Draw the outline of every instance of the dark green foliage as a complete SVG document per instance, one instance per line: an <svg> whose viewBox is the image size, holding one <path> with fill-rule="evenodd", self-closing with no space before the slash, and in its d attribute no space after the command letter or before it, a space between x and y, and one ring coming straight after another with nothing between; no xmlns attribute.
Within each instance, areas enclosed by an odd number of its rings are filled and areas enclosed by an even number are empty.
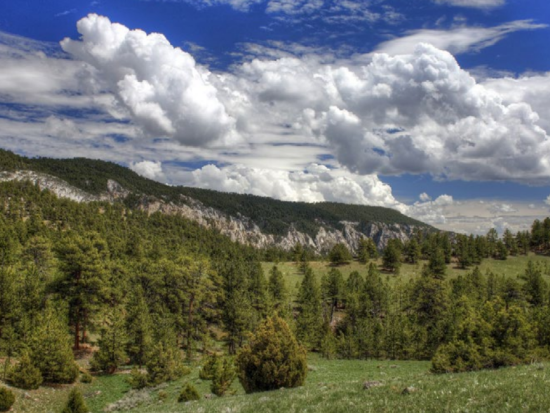
<svg viewBox="0 0 550 413"><path fill-rule="evenodd" d="M206 358L199 373L199 375L200 379L205 380L212 380L214 376L215 370L218 360L219 356L215 354L214 354L207 357Z"/></svg>
<svg viewBox="0 0 550 413"><path fill-rule="evenodd" d="M331 262L336 265L341 265L347 262L351 261L352 257L347 247L343 243L338 243L333 247L329 253L329 258Z"/></svg>
<svg viewBox="0 0 550 413"><path fill-rule="evenodd" d="M14 393L10 390L4 387L0 387L0 412L5 412L9 411L15 402L15 397Z"/></svg>
<svg viewBox="0 0 550 413"><path fill-rule="evenodd" d="M69 394L68 399L66 405L62 411L62 413L88 413L89 411L82 395L78 388L74 387Z"/></svg>
<svg viewBox="0 0 550 413"><path fill-rule="evenodd" d="M431 371L435 373L445 373L473 371L481 369L483 366L483 360L476 345L472 343L466 343L462 341L456 341L440 346L436 352L432 360L432 366Z"/></svg>
<svg viewBox="0 0 550 413"><path fill-rule="evenodd" d="M217 359L215 365L214 363L211 387L212 393L220 397L228 394L233 393L229 390L237 375L233 359L230 357L222 357Z"/></svg>
<svg viewBox="0 0 550 413"><path fill-rule="evenodd" d="M278 389L282 387L291 388L303 385L307 374L307 354L305 349L297 342L288 325L282 318L275 316L261 324L257 331L250 339L250 343L242 348L237 357L236 362L240 381L246 392L248 393Z"/></svg>
<svg viewBox="0 0 550 413"><path fill-rule="evenodd" d="M32 363L28 354L27 353L23 353L17 365L10 371L9 378L9 382L15 387L28 390L38 389L43 380L40 370L34 365Z"/></svg>
<svg viewBox="0 0 550 413"><path fill-rule="evenodd" d="M139 390L144 388L147 387L148 383L148 377L146 372L142 372L139 368L134 367L131 371L127 381L133 389Z"/></svg>
<svg viewBox="0 0 550 413"><path fill-rule="evenodd" d="M149 385L157 385L168 381L172 381L190 373L190 370L186 367L183 364L179 350L173 346L160 342L154 346L148 357L146 364L148 375L148 381Z"/></svg>
<svg viewBox="0 0 550 413"><path fill-rule="evenodd" d="M388 244L384 250L383 257L383 266L385 270L398 273L401 263L401 252L400 241L393 239L388 242Z"/></svg>
<svg viewBox="0 0 550 413"><path fill-rule="evenodd" d="M124 328L124 320L123 313L118 309L113 309L109 315L105 320L100 339L98 340L99 350L95 352L90 363L92 370L109 374L113 374L120 365L124 364L127 360L127 356L124 350L127 339Z"/></svg>
<svg viewBox="0 0 550 413"><path fill-rule="evenodd" d="M322 323L322 319L321 296L320 289L315 276L311 268L308 268L300 286L298 294L299 312L296 322L297 332L297 336L300 341L309 348L317 348L321 339Z"/></svg>
<svg viewBox="0 0 550 413"><path fill-rule="evenodd" d="M80 382L85 384L89 384L93 382L93 376L87 372L83 372L85 373L82 373L80 378Z"/></svg>
<svg viewBox="0 0 550 413"><path fill-rule="evenodd" d="M432 253L430 257L428 266L428 270L432 276L439 279L443 279L445 276L447 267L446 266L444 251L440 248L436 248L436 250Z"/></svg>
<svg viewBox="0 0 550 413"><path fill-rule="evenodd" d="M186 383L182 388L182 389L179 396L178 397L178 402L184 402L200 400L200 395L195 387L190 383Z"/></svg>
<svg viewBox="0 0 550 413"><path fill-rule="evenodd" d="M29 354L31 361L40 371L45 383L72 383L78 378L79 372L78 368L74 360L74 356L69 343L69 338L66 328L62 323L58 314L49 306L38 320L38 325L30 339L29 346Z"/></svg>

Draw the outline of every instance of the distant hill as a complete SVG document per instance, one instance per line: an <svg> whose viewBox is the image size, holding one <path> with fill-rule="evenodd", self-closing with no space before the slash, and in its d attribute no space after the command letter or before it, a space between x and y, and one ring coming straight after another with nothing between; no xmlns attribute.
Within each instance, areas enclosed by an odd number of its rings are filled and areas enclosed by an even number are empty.
<svg viewBox="0 0 550 413"><path fill-rule="evenodd" d="M429 225L406 216L397 211L388 208L328 202L319 203L287 202L259 196L220 192L211 190L178 186L170 186L142 177L129 169L111 162L83 158L63 159L39 158L26 158L0 148L0 170L8 172L23 171L31 171L56 177L73 187L92 195L98 196L108 191L108 181L114 181L130 193L124 196L124 201L129 207L144 208L144 196L149 205L153 199L165 204L185 205L196 210L198 200L201 208L214 209L218 215L241 221L249 229L259 231L269 239L259 242L263 248L272 243L288 249L292 242L302 242L319 251L328 248L332 244L343 241L353 250L355 246L354 238L358 238L361 234L372 237L382 248L385 239L393 238L391 234L381 234L380 232L395 231L395 236L408 238L414 228L426 231L434 230ZM334 237L319 241L320 233L339 233ZM283 238L288 236L289 232L302 234L284 242ZM353 223L352 231L349 223ZM321 241L324 245L317 245ZM351 232L358 234L345 234Z"/></svg>

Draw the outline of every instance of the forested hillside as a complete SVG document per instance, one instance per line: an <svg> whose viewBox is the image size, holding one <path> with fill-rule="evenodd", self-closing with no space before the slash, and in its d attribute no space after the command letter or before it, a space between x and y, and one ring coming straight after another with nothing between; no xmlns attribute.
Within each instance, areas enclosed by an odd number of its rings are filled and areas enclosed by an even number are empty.
<svg viewBox="0 0 550 413"><path fill-rule="evenodd" d="M258 196L228 193L196 188L167 186L140 176L129 169L113 163L82 158L70 159L30 158L21 157L8 151L0 150L0 169L5 171L28 170L49 174L59 178L80 189L93 194L99 194L107 190L107 183L109 179L115 180L124 188L135 194L143 194L153 196L166 201L182 202L181 195L185 195L232 216L245 216L255 222L264 233L284 236L292 225L299 231L314 237L322 223L334 228L342 229L341 221L351 221L363 224L374 222L388 224L402 224L424 228L431 227L389 208L331 203L318 203L286 202ZM134 206L138 198L131 196L126 200L127 206Z"/></svg>

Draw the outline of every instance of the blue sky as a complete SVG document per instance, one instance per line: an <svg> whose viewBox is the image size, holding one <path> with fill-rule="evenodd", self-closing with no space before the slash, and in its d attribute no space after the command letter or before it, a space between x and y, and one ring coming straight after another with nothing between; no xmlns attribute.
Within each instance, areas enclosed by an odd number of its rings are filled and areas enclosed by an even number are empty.
<svg viewBox="0 0 550 413"><path fill-rule="evenodd" d="M546 217L550 203L550 29L550 4L542 0L171 0L55 1L1 2L0 11L0 146L28 156L84 156L120 162L141 174L163 182L250 193L297 201L334 201L389 206L445 229L483 234L489 227L526 229L534 218Z"/></svg>

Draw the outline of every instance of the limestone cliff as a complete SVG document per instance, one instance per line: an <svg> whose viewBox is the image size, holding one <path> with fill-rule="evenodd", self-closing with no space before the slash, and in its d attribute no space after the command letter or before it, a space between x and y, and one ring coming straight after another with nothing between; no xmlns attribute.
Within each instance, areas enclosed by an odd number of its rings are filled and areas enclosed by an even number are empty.
<svg viewBox="0 0 550 413"><path fill-rule="evenodd" d="M292 225L285 236L263 233L256 223L248 217L242 215L232 216L205 205L199 201L184 195L180 196L182 202L170 202L140 193L137 207L149 213L159 212L167 214L177 214L197 222L203 226L216 229L233 240L245 244L249 244L259 248L276 247L288 250L298 243L308 247L318 253L325 252L332 248L336 243L343 243L352 251L356 251L360 237L369 237L374 240L379 249L383 249L391 238L398 238L404 241L408 240L415 230L415 226L402 224L388 224L377 222L364 223L345 221L341 221L338 229L319 221L318 233L313 237L297 230ZM0 181L16 180L21 181L27 180L53 192L59 197L66 198L79 202L88 202L99 201L114 202L123 200L131 193L111 178L107 183L107 190L99 195L90 194L56 177L49 175L32 171L17 171L15 172L0 172Z"/></svg>

